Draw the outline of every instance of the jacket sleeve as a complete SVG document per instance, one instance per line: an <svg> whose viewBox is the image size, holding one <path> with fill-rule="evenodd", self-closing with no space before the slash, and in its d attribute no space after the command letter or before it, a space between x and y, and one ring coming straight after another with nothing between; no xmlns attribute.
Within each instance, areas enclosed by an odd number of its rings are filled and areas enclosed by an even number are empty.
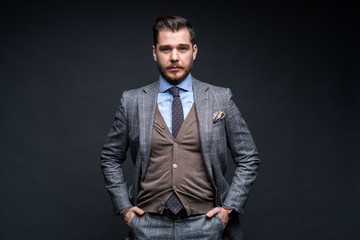
<svg viewBox="0 0 360 240"><path fill-rule="evenodd" d="M105 181L105 185L111 199L114 209L114 213L115 215L119 214L122 209L131 206L129 198L128 191L124 177L122 165L126 158L126 153L129 147L128 130L126 111L126 92L124 92L121 98L120 105L117 110L114 122L105 141L101 154L101 162L100 162L102 171Z"/></svg>
<svg viewBox="0 0 360 240"><path fill-rule="evenodd" d="M236 166L234 175L227 195L223 204L223 205L231 208L242 215L244 212L244 208L251 189L251 187L256 177L260 161L256 147L250 132L238 108L233 101L230 89L228 89L228 94L227 99L228 105L225 118L226 127L227 143Z"/></svg>

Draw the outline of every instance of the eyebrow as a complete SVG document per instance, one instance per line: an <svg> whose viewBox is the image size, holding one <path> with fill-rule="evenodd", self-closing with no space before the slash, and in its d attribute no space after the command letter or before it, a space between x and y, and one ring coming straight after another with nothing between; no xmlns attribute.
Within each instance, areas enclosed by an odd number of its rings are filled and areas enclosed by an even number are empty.
<svg viewBox="0 0 360 240"><path fill-rule="evenodd" d="M179 48L180 47L190 48L190 45L188 44L179 44Z"/></svg>
<svg viewBox="0 0 360 240"><path fill-rule="evenodd" d="M172 46L170 45L160 45L159 48L160 49L172 48ZM188 44L180 44L175 47L179 47L190 48L190 45Z"/></svg>

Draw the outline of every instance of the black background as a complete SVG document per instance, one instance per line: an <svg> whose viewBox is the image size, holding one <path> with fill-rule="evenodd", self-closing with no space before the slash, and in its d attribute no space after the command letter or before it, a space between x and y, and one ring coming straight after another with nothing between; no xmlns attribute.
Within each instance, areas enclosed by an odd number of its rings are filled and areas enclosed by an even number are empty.
<svg viewBox="0 0 360 240"><path fill-rule="evenodd" d="M166 2L130 3L113 1L91 2L14 2L1 5L1 53L1 102L0 235L2 239L122 239L128 231L121 218L112 216L112 207L104 185L99 163L100 151L113 119L121 93L125 90L142 86L158 79L158 73L151 54L152 38L151 27L158 16L173 14L189 18L195 27L199 49L193 72L196 78L213 84L231 88L236 102L249 126L261 155L262 166L247 205L243 225L247 239L357 239L359 235L359 99L359 9L342 2L261 3L257 2L232 4L226 1L188 2L170 1ZM126 161L126 176L132 175L131 161ZM234 165L230 162L227 176L230 181Z"/></svg>

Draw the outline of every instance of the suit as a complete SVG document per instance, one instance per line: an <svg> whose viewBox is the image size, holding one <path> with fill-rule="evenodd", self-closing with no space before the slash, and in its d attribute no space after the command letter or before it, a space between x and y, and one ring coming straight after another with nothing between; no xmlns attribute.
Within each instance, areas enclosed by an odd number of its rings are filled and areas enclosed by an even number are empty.
<svg viewBox="0 0 360 240"><path fill-rule="evenodd" d="M244 214L244 207L252 185L255 179L260 160L252 137L236 105L232 100L232 95L229 89L216 86L202 82L193 78L194 103L199 123L199 130L201 142L201 150L205 168L215 192L215 205L231 207L240 215ZM120 105L116 113L115 120L106 139L101 156L101 165L107 188L113 204L116 215L124 208L133 205L137 205L140 182L144 178L149 161L151 148L151 137L158 92L158 81L144 87L123 92ZM122 163L126 157L129 146L135 169L132 188L127 188L123 175ZM225 231L230 239L242 239L239 217L235 216L230 221ZM236 166L232 184L228 184L224 177L227 166L227 150L228 146ZM212 118L215 112L223 112L226 116L220 121L214 122Z"/></svg>

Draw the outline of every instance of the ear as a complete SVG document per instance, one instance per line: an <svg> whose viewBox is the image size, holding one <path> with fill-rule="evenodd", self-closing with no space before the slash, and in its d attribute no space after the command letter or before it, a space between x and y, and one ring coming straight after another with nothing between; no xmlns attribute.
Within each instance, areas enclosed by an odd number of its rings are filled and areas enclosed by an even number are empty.
<svg viewBox="0 0 360 240"><path fill-rule="evenodd" d="M157 62L156 49L156 48L153 44L152 48L154 61Z"/></svg>
<svg viewBox="0 0 360 240"><path fill-rule="evenodd" d="M197 45L195 43L193 46L193 50L192 48L193 52L193 60L195 60L197 55L198 49Z"/></svg>

